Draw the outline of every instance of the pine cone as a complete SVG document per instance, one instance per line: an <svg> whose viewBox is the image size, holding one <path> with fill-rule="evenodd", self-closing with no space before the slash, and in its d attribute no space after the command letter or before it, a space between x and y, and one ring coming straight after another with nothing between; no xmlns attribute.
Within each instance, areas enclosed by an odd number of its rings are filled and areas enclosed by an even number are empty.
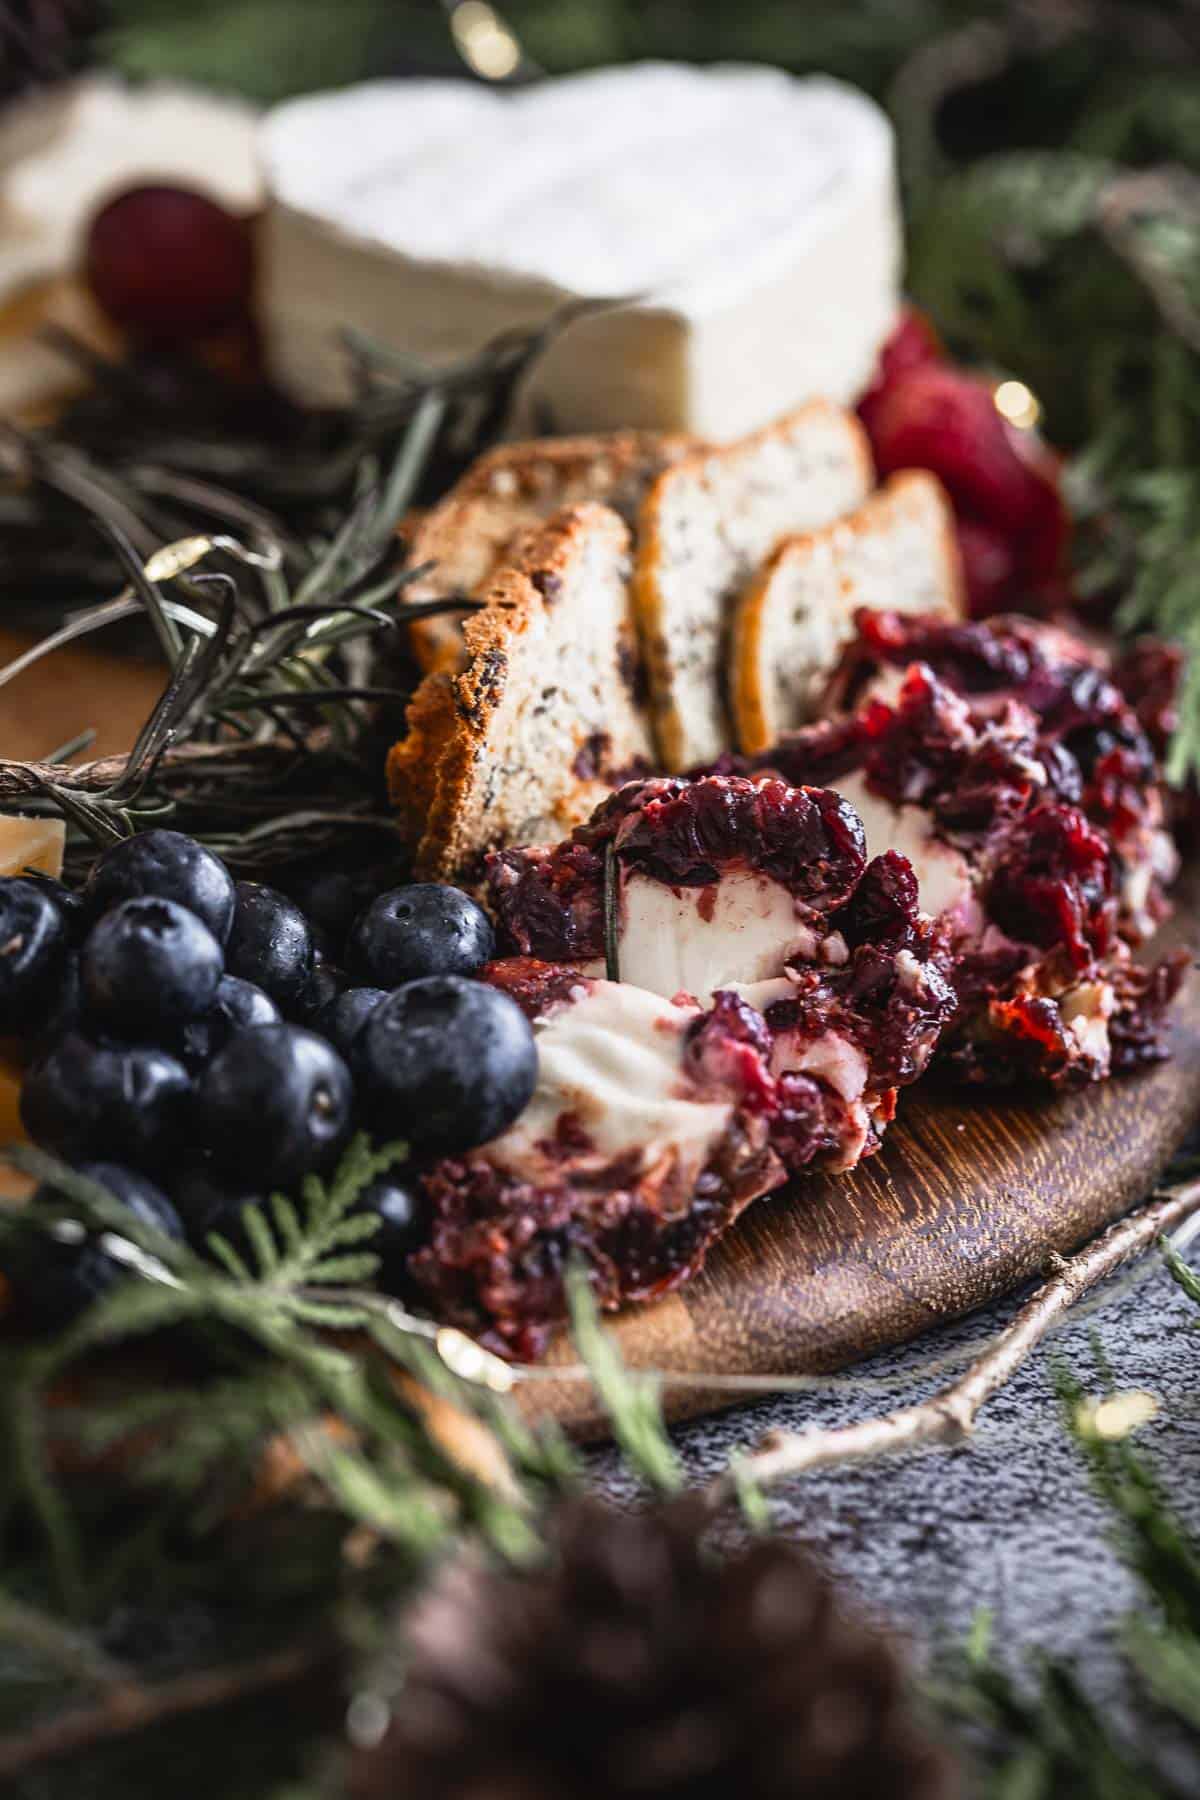
<svg viewBox="0 0 1200 1800"><path fill-rule="evenodd" d="M922 1733L908 1708L904 1673L892 1646L839 1606L828 1579L807 1556L780 1540L759 1540L741 1554L722 1561L705 1551L693 1516L678 1506L627 1515L588 1499L565 1508L552 1561L527 1574L499 1573L461 1560L449 1566L408 1615L403 1634L408 1673L380 1742L354 1754L349 1783L352 1800L667 1800L946 1800L957 1788L949 1758Z"/></svg>

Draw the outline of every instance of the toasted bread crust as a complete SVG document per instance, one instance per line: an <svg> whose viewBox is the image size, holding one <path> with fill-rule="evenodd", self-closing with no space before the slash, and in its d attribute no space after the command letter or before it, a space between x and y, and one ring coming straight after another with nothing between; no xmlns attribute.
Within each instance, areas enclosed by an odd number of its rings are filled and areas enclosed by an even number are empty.
<svg viewBox="0 0 1200 1800"><path fill-rule="evenodd" d="M410 751L408 739L393 751L388 770L394 781L408 779L414 766L440 746L430 803L415 868L421 878L444 879L468 870L482 850L520 830L559 835L588 813L616 773L647 760L650 736L631 691L626 672L635 652L627 589L629 531L615 512L598 504L565 509L527 543L517 562L499 572L486 591L486 604L463 628L467 665L455 678L438 672L428 677L414 706L418 737ZM576 590L577 582L590 587L585 601ZM452 698L453 718L447 718L446 693Z"/></svg>
<svg viewBox="0 0 1200 1800"><path fill-rule="evenodd" d="M743 752L759 754L778 741L782 733L808 721L808 686L829 673L843 644L853 635L853 612L861 605L963 616L965 591L952 510L940 483L929 472L912 470L895 475L850 515L821 529L784 540L763 563L738 602L732 627L730 691L738 744ZM807 641L801 641L802 626L795 613L799 594L808 588ZM862 566L863 555L874 555L887 568ZM786 684L779 679L782 668L789 672Z"/></svg>
<svg viewBox="0 0 1200 1800"><path fill-rule="evenodd" d="M402 603L458 593L473 597L511 555L521 534L541 524L562 506L596 501L609 504L631 522L647 483L661 470L696 448L698 440L687 435L632 431L612 434L536 440L498 446L478 459L443 500L420 519L410 522L408 561L411 567L432 561L430 573L404 590ZM457 669L464 663L461 622L450 616L415 621L409 629L413 650L421 669Z"/></svg>
<svg viewBox="0 0 1200 1800"><path fill-rule="evenodd" d="M856 417L819 399L752 436L722 449L693 452L659 475L649 489L639 511L634 606L649 674L655 729L662 761L672 771L713 758L729 745L720 684L731 604L750 570L782 536L811 524L823 523L860 503L869 491L874 473L868 441ZM697 552L700 565L721 564L709 577L713 592L689 618L667 590L674 558L687 560ZM688 531L681 514L693 498L700 521L695 534ZM697 706L688 689L701 690Z"/></svg>
<svg viewBox="0 0 1200 1800"><path fill-rule="evenodd" d="M414 845L420 841L436 793L438 765L454 727L456 712L453 687L449 674L436 671L422 679L406 711L406 735L393 746L388 755L386 773L390 797L397 813L399 831L407 844Z"/></svg>

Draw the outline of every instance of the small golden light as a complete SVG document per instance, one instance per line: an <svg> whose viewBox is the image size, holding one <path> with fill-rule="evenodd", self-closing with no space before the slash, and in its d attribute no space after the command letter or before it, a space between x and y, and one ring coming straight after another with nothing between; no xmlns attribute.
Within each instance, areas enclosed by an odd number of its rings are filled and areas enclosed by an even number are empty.
<svg viewBox="0 0 1200 1800"><path fill-rule="evenodd" d="M521 49L512 33L485 0L461 0L450 16L450 28L459 52L472 71L489 81L503 81L515 73L521 61Z"/></svg>
<svg viewBox="0 0 1200 1800"><path fill-rule="evenodd" d="M1041 414L1041 407L1037 398L1027 385L1015 379L1007 379L998 384L993 395L994 405L1008 423L1020 429L1031 429L1037 424Z"/></svg>
<svg viewBox="0 0 1200 1800"><path fill-rule="evenodd" d="M1154 1419L1161 1410L1156 1396L1144 1390L1134 1390L1107 1396L1101 1400L1085 1400L1076 1409L1076 1426L1084 1436L1094 1440L1120 1441Z"/></svg>

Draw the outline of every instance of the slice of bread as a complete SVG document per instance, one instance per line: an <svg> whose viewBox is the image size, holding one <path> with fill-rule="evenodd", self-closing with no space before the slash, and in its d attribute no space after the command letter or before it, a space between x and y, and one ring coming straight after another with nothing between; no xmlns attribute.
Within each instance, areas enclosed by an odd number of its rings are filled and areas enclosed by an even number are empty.
<svg viewBox="0 0 1200 1800"><path fill-rule="evenodd" d="M407 811L421 790L432 795L414 866L420 879L468 878L482 851L497 844L555 840L587 815L621 773L645 771L653 749L648 725L636 696L637 656L629 593L629 529L613 509L592 503L564 509L527 542L517 561L501 570L486 589L484 608L464 623L466 667L452 678L439 671L426 678L412 711L416 730L394 748L389 763L389 783Z"/></svg>
<svg viewBox="0 0 1200 1800"><path fill-rule="evenodd" d="M627 432L612 435L538 440L500 446L477 460L443 500L416 523L409 537L409 566L433 562L430 572L406 588L401 599L407 602L460 595L473 597L511 555L521 535L566 506L596 501L610 505L631 524L648 485L663 469L697 448L699 440L685 435ZM409 632L415 656L424 670L462 667L462 621L449 614L414 622Z"/></svg>
<svg viewBox="0 0 1200 1800"><path fill-rule="evenodd" d="M938 480L928 472L912 470L896 474L851 515L821 529L785 540L766 560L738 601L733 627L730 689L738 745L741 751L758 754L778 742L783 733L806 722L844 644L854 635L854 610L862 606L905 612L961 616L964 602L963 579L951 506Z"/></svg>
<svg viewBox="0 0 1200 1800"><path fill-rule="evenodd" d="M656 478L639 511L635 606L648 667L659 752L668 770L713 762L730 743L724 680L732 606L754 569L782 537L829 523L859 505L871 489L874 473L866 435L853 415L820 399L735 445L690 455Z"/></svg>
<svg viewBox="0 0 1200 1800"><path fill-rule="evenodd" d="M388 763L388 785L402 839L411 848L420 842L436 793L437 771L441 755L454 730L457 715L451 675L443 671L433 671L421 680L406 710L406 736L392 748Z"/></svg>

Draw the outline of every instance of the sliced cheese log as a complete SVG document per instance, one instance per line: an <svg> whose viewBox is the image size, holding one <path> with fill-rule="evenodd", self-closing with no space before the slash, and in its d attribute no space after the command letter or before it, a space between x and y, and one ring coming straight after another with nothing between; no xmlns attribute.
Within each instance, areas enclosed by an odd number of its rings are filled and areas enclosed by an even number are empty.
<svg viewBox="0 0 1200 1800"><path fill-rule="evenodd" d="M617 514L602 505L568 508L548 524L488 589L486 607L465 624L466 667L449 683L438 673L426 679L439 690L427 708L430 727L399 743L389 759L389 780L399 800L425 782L432 786L432 801L415 862L421 877L444 878L468 872L483 849L518 838L532 842L554 838L583 818L608 790L613 775L645 766L652 744L635 693L637 661L629 597L629 531ZM420 694L416 704L418 720L426 716Z"/></svg>
<svg viewBox="0 0 1200 1800"><path fill-rule="evenodd" d="M789 538L770 555L737 605L733 635L731 694L738 744L744 752L757 754L812 717L821 690L843 647L854 635L854 610L864 606L899 612L962 616L963 582L952 511L937 478L921 470L898 474L852 514L820 530Z"/></svg>
<svg viewBox="0 0 1200 1800"><path fill-rule="evenodd" d="M639 514L635 602L651 683L651 699L660 754L667 769L677 770L714 761L730 743L723 684L732 609L748 577L782 537L825 525L857 507L871 490L873 471L867 439L855 417L824 401L815 401L770 427L726 449L693 454L657 477Z"/></svg>
<svg viewBox="0 0 1200 1800"><path fill-rule="evenodd" d="M495 574L521 535L539 526L563 507L595 500L610 505L631 523L648 485L661 470L698 446L696 440L680 433L622 432L604 436L539 440L502 446L478 459L446 497L419 521L409 540L408 563L415 567L431 562L429 573L405 587L400 598L406 602L477 594ZM414 651L423 669L460 668L464 657L461 619L439 616L414 622L409 631Z"/></svg>
<svg viewBox="0 0 1200 1800"><path fill-rule="evenodd" d="M891 125L871 99L840 83L753 67L644 63L552 80L507 92L468 82L376 82L290 102L269 115L260 141L268 186L263 293L267 348L276 376L304 401L341 404L353 394L342 329L355 326L403 350L435 361L470 354L501 330L528 328L570 298L628 297L626 303L575 321L535 364L520 398L523 421L549 415L556 430L683 429L729 439L820 393L847 402L864 389L898 308L901 241Z"/></svg>
<svg viewBox="0 0 1200 1800"><path fill-rule="evenodd" d="M17 817L0 817L0 876L13 876L36 872L57 878L61 876L66 833L64 822L56 819Z"/></svg>

